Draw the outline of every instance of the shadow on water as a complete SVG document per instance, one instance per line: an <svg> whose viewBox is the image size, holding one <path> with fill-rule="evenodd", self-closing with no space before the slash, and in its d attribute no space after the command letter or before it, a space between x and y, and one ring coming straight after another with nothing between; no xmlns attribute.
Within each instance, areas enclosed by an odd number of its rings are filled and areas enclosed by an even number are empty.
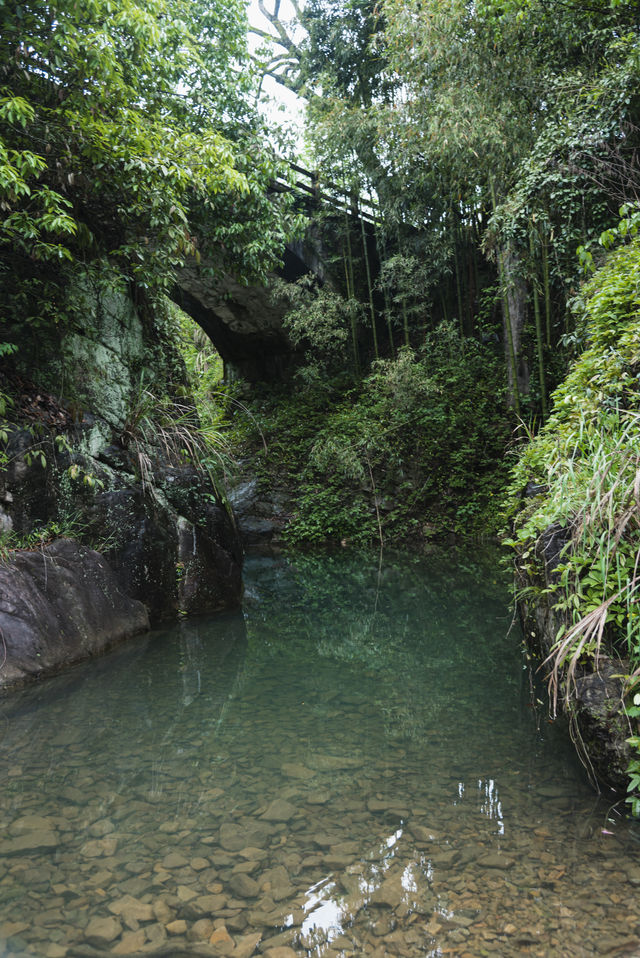
<svg viewBox="0 0 640 958"><path fill-rule="evenodd" d="M634 896L640 880L633 830L590 790L561 724L550 724L544 709L532 708L530 681L509 607L509 588L491 552L388 557L379 577L377 563L349 554L247 560L244 613L191 620L160 630L107 656L0 701L0 795L4 818L0 853L0 955L48 958L97 954L248 955L276 947L314 958L461 955L564 955L633 954L639 938Z"/></svg>

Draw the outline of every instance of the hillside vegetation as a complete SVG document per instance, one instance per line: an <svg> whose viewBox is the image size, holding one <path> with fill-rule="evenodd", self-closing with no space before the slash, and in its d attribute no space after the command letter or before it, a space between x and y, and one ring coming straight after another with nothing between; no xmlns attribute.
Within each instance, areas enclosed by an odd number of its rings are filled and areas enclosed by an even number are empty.
<svg viewBox="0 0 640 958"><path fill-rule="evenodd" d="M636 209L601 238L608 250L604 263L591 276L572 305L586 347L552 397L552 414L541 431L523 450L514 474L510 500L514 536L509 542L516 550L520 578L528 601L551 603L560 624L548 659L553 694L571 708L577 676L598 668L603 659L613 658L624 680L622 687L630 746L640 747L638 733L640 666L640 240L637 235L640 215ZM636 814L640 808L637 771L640 765L635 758L631 766L630 802ZM550 574L543 544L551 532L561 545ZM587 267L592 268L591 256L586 257Z"/></svg>

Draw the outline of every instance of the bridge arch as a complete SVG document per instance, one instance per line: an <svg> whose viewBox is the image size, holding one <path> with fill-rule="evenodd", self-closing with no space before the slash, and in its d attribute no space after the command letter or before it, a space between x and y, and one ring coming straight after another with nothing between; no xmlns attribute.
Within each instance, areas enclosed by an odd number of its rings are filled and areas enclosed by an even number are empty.
<svg viewBox="0 0 640 958"><path fill-rule="evenodd" d="M171 295L172 300L201 327L223 359L226 368L250 382L274 380L284 378L296 359L295 350L282 324L284 309L271 301L269 288L264 286L244 286L228 275L217 283L208 278L206 268L194 264L181 269ZM304 261L304 244L285 248L283 265L276 275L291 283L312 270L314 263Z"/></svg>
<svg viewBox="0 0 640 958"><path fill-rule="evenodd" d="M251 382L277 380L285 377L299 357L282 324L285 308L272 303L269 288L264 286L244 286L228 275L216 282L210 278L216 271L207 269L207 262L198 265L194 262L180 271L171 295L173 300L202 328L221 356L227 369ZM272 184L273 191L290 191L296 195L296 202L312 217L315 210L323 206L335 215L325 220L325 238L312 224L305 239L285 247L282 266L274 275L293 283L305 274L313 273L322 281L330 277L330 268L322 249L325 243L331 248L335 245L330 234L348 217L354 231L361 232L361 220L371 240L376 219L374 207L331 183L321 184L317 175L291 164L292 171L300 177L294 184L281 182Z"/></svg>

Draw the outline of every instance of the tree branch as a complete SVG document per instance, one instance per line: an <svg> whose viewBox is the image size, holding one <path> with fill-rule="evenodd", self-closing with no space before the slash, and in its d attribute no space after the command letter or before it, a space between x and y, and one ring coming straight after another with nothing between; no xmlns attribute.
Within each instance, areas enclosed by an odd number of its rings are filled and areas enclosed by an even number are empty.
<svg viewBox="0 0 640 958"><path fill-rule="evenodd" d="M286 28L279 18L280 0L275 0L274 9L273 13L267 10L264 0L258 0L258 7L261 13L271 24L279 37L272 36L272 39L280 43L281 46L296 56L299 61L301 58L301 51L288 33Z"/></svg>

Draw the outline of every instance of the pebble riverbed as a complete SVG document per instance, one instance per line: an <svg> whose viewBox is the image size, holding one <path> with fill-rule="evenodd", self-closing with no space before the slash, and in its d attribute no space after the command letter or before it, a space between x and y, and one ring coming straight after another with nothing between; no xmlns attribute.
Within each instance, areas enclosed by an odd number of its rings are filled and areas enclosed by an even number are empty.
<svg viewBox="0 0 640 958"><path fill-rule="evenodd" d="M525 666L519 636L510 619L508 589L479 558L433 556L420 562L399 558L382 569L347 556L249 561L244 614L202 618L160 630L103 658L0 700L0 956L4 958L127 955L337 958L341 956L541 956L640 955L640 831L611 800L592 792L560 722L551 724Z"/></svg>

